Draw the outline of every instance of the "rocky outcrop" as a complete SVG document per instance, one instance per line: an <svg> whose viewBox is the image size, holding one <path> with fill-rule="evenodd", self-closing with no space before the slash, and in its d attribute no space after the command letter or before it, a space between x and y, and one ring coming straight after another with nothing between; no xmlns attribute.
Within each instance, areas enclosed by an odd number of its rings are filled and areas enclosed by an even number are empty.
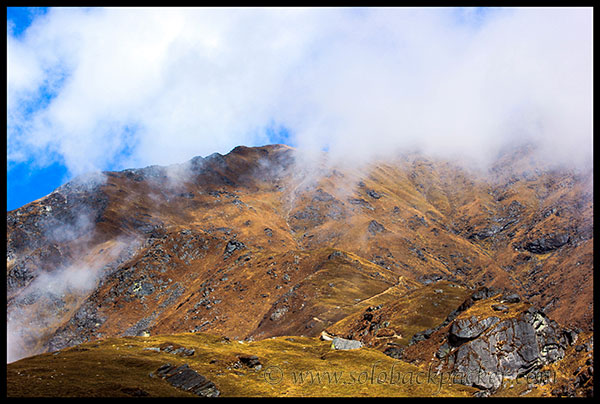
<svg viewBox="0 0 600 404"><path fill-rule="evenodd" d="M525 244L524 249L533 253L540 254L544 254L555 250L567 244L570 238L568 234L551 234L546 236L539 238Z"/></svg>
<svg viewBox="0 0 600 404"><path fill-rule="evenodd" d="M523 376L548 364L562 359L570 340L568 333L560 328L557 323L547 318L543 312L531 308L516 317L500 321L497 317L478 318L474 316L464 320L456 320L449 329L448 342L441 347L437 356L447 358L454 371L464 376L462 380L465 384L485 389L498 389L504 379L513 379Z"/></svg>
<svg viewBox="0 0 600 404"><path fill-rule="evenodd" d="M367 193L371 198L376 199L380 199L381 197L381 195L375 191L373 190L368 190Z"/></svg>
<svg viewBox="0 0 600 404"><path fill-rule="evenodd" d="M243 243L237 240L229 240L227 244L223 255L223 259L225 260L231 256L236 250L241 250L247 247L245 247L244 243Z"/></svg>
<svg viewBox="0 0 600 404"><path fill-rule="evenodd" d="M259 371L262 366L262 365L259 359L256 355L242 355L238 357L239 361L244 365L250 368L257 368Z"/></svg>
<svg viewBox="0 0 600 404"><path fill-rule="evenodd" d="M373 235L385 231L385 227L376 221L375 220L371 220L368 226L368 231Z"/></svg>
<svg viewBox="0 0 600 404"><path fill-rule="evenodd" d="M157 375L175 387L191 392L202 397L216 397L220 395L220 392L213 382L207 379L193 370L186 364L179 366L169 364L165 364L156 370Z"/></svg>

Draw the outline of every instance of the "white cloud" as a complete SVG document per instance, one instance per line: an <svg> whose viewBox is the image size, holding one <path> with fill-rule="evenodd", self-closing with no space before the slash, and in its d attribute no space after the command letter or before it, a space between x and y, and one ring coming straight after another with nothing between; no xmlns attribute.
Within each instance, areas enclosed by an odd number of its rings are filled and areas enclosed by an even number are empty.
<svg viewBox="0 0 600 404"><path fill-rule="evenodd" d="M8 33L9 161L60 155L74 175L88 170L179 163L197 155L228 151L235 146L269 143L264 128L273 122L287 126L296 146L316 151L328 146L334 157L366 158L401 147L419 146L440 154L461 153L486 159L496 146L527 136L543 140L553 159L569 160L591 158L592 9L513 9L489 12L483 17L472 10L424 9L82 9L61 8L38 18L19 40ZM49 103L29 116L22 107L45 86L55 92ZM127 157L121 153L125 147L131 152Z"/></svg>

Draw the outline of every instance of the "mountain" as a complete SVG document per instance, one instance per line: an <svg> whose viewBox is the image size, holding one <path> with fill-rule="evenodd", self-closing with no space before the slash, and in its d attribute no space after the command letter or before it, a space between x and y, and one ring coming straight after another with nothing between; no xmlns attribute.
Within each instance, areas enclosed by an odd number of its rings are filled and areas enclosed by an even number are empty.
<svg viewBox="0 0 600 404"><path fill-rule="evenodd" d="M529 387L528 395L590 395L591 377L576 383L570 372L584 373L593 348L593 177L591 171L555 168L538 159L532 146L504 151L486 173L413 152L357 167L328 165L326 155L307 164L301 153L283 144L260 147L237 147L226 155L215 154L168 167L155 166L78 177L47 196L7 213L7 304L9 361L36 355L8 365L9 394L23 395L24 374L52 364L53 358L69 357L72 364L104 355L108 358L127 345L159 349L136 353L123 367L158 368L158 362L143 362L150 353L172 359L155 344L195 346L195 353L239 342L239 348L252 347L263 362L298 360L307 350L306 364L321 363L329 347L318 336L336 336L359 341L365 346L357 351L338 351L341 367L365 362L367 356L418 368L443 351L441 369L470 369L471 363L457 360L470 347L509 337L495 329L508 324L539 345L524 366L504 369L495 358L485 363L492 375L506 370L518 380L535 370L555 368L561 382L553 390L544 385ZM223 350L228 366L213 369L194 355L196 369L208 374L222 395L257 395L262 391L230 386L216 375L234 372L237 353ZM490 393L512 395L496 383L478 384L468 380L445 395ZM114 386L114 390L66 390L56 394L128 395ZM462 341L456 331L466 324L479 331ZM194 371L164 368L166 380ZM171 386L165 390L138 387L149 395L171 395ZM353 395L334 389L310 391L316 395ZM265 395L302 394L289 386ZM401 395L429 395L424 390L404 391ZM157 376L143 383L167 383ZM525 341L507 344L520 351ZM299 342L291 347L286 338Z"/></svg>

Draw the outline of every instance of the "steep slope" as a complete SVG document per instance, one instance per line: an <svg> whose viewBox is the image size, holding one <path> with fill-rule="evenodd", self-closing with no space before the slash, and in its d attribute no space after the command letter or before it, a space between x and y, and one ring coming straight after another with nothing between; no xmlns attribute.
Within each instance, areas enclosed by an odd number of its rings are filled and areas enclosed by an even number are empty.
<svg viewBox="0 0 600 404"><path fill-rule="evenodd" d="M7 213L7 277L9 360L102 338L144 334L167 334L202 331L235 339L256 339L288 335L315 336L350 315L364 310L369 298L406 293L420 285L444 279L467 286L479 284L517 292L564 325L592 330L593 216L591 173L550 170L530 160L530 151L503 156L486 177L448 163L410 154L359 169L332 168L323 163L313 167L300 166L295 150L281 144L255 148L237 147L225 156L217 154L169 167L155 166L76 179L44 198Z"/></svg>

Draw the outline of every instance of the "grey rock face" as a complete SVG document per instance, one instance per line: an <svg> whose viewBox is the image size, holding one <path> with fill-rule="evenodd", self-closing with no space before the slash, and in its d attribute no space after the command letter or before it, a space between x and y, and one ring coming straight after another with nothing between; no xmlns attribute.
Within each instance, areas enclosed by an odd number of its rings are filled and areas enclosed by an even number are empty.
<svg viewBox="0 0 600 404"><path fill-rule="evenodd" d="M487 329L499 321L499 317L490 317L480 320L475 316L473 316L468 319L460 319L452 323L449 336L450 341L455 343L476 338L480 335Z"/></svg>
<svg viewBox="0 0 600 404"><path fill-rule="evenodd" d="M479 336L460 345L453 353L454 371L460 372L465 375L466 384L485 389L497 389L505 378L513 379L524 375L547 364L563 358L567 341L566 335L555 322L550 320L541 312L531 309L516 317L499 322L495 316L479 321L474 321L473 317L459 324L451 333L460 336L471 336L480 332Z"/></svg>
<svg viewBox="0 0 600 404"><path fill-rule="evenodd" d="M335 337L332 342L332 348L338 350L349 350L358 349L362 347L363 346L362 342L354 340L350 340L338 337Z"/></svg>
<svg viewBox="0 0 600 404"><path fill-rule="evenodd" d="M157 369L157 375L162 378L175 387L191 392L202 397L216 397L220 395L220 391L216 387L213 382L207 379L193 370L186 364L178 367L170 364L166 364Z"/></svg>

